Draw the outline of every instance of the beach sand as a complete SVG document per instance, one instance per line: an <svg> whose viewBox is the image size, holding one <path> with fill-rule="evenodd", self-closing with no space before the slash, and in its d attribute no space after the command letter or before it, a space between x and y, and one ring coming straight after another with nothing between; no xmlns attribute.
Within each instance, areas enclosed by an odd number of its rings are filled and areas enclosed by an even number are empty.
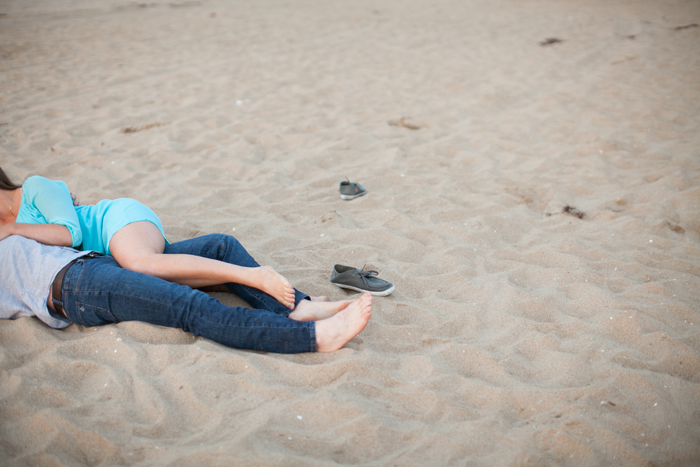
<svg viewBox="0 0 700 467"><path fill-rule="evenodd" d="M698 1L448 0L302 0L130 2L114 0L4 1L0 3L0 165L17 181L36 174L65 181L86 205L104 198L133 197L152 207L161 218L170 242L219 231L236 236L261 263L273 266L302 291L336 300L357 297L328 283L333 264L366 265L397 286L391 297L376 297L372 319L360 335L335 354L278 355L236 350L175 330L134 322L96 328L73 326L58 332L32 318L0 322L0 456L7 465L247 465L700 466L700 27L700 9ZM364 185L369 194L350 202L339 199L338 184L347 177ZM215 293L225 303L242 304L238 299Z"/></svg>

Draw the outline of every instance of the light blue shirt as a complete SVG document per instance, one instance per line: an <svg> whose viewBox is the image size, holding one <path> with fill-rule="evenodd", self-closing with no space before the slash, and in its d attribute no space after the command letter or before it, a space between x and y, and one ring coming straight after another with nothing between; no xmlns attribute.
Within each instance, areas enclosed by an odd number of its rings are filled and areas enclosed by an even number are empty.
<svg viewBox="0 0 700 467"><path fill-rule="evenodd" d="M39 176L32 176L26 180L22 187L22 202L18 212L16 222L30 224L55 224L67 227L71 235L73 248L94 251L104 254L110 254L110 242L113 235L125 226L133 222L148 221L152 223L159 229L168 245L162 225L158 217L151 209L132 199L124 198L114 200L104 199L93 205L74 206L67 185L61 181L55 181Z"/></svg>
<svg viewBox="0 0 700 467"><path fill-rule="evenodd" d="M80 252L70 248L44 245L21 236L13 235L0 241L0 318L13 319L28 316L34 316L53 328L64 328L70 325L71 321L55 315L50 314L47 303L52 283L59 271L70 262L89 253L89 251Z"/></svg>
<svg viewBox="0 0 700 467"><path fill-rule="evenodd" d="M22 200L16 219L16 223L39 224L55 224L67 227L72 237L73 247L78 248L83 242L83 237L78 215L72 201L70 192L66 184L60 181L54 181L38 176L34 176L27 179L22 188Z"/></svg>

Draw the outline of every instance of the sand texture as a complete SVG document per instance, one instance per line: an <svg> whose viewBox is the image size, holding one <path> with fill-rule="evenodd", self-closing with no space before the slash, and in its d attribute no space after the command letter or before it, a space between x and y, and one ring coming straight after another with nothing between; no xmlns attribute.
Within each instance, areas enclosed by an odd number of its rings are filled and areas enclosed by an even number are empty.
<svg viewBox="0 0 700 467"><path fill-rule="evenodd" d="M392 296L377 299L366 330L335 354L276 355L231 349L177 330L133 322L98 328L71 327L59 332L32 318L0 322L0 458L5 465L235 465L700 466L700 27L700 9L698 1L450 0L301 0L129 2L116 0L0 1L0 165L19 181L35 174L65 181L85 204L116 197L137 198L158 212L171 242L218 231L235 235L261 263L275 267L300 290L338 300L356 296L328 282L334 263L372 268L397 286ZM369 194L350 202L338 198L338 183L347 177L364 185ZM241 303L234 298L216 294L224 303Z"/></svg>

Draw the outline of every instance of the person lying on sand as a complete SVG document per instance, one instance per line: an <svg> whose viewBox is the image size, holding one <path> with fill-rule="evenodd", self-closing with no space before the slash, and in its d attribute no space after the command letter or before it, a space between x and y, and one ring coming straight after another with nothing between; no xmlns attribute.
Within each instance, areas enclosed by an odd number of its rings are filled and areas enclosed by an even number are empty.
<svg viewBox="0 0 700 467"><path fill-rule="evenodd" d="M19 235L0 236L0 317L13 319L26 316L35 316L53 328L62 329L74 322L87 327L127 321L140 321L163 326L179 328L231 347L279 353L330 352L338 350L363 330L371 316L372 296L367 292L354 301L311 301L309 296L294 289L293 311L273 297L255 287L231 282L218 285L215 289L233 293L248 302L254 309L227 306L203 291L148 275L122 268L113 257L65 247L46 245ZM165 255L189 255L247 268L258 264L232 235L212 234L167 245Z"/></svg>
<svg viewBox="0 0 700 467"><path fill-rule="evenodd" d="M65 183L38 176L29 177L22 186L14 184L0 167L0 238L12 234L20 235L48 245L68 246L112 256L121 267L192 287L202 287L232 282L254 287L272 296L288 308L293 309L295 304L295 292L289 281L269 266L244 267L187 254L163 254L168 244L160 219L151 209L132 199L103 200L93 205L75 206Z"/></svg>

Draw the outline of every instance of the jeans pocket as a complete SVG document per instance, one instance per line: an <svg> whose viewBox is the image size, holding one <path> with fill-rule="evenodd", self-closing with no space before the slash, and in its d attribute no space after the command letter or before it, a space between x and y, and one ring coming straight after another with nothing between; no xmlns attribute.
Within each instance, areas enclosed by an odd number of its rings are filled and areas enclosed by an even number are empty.
<svg viewBox="0 0 700 467"><path fill-rule="evenodd" d="M75 308L79 324L88 327L117 323L118 321L111 313L109 310L82 302L76 300L75 304Z"/></svg>

